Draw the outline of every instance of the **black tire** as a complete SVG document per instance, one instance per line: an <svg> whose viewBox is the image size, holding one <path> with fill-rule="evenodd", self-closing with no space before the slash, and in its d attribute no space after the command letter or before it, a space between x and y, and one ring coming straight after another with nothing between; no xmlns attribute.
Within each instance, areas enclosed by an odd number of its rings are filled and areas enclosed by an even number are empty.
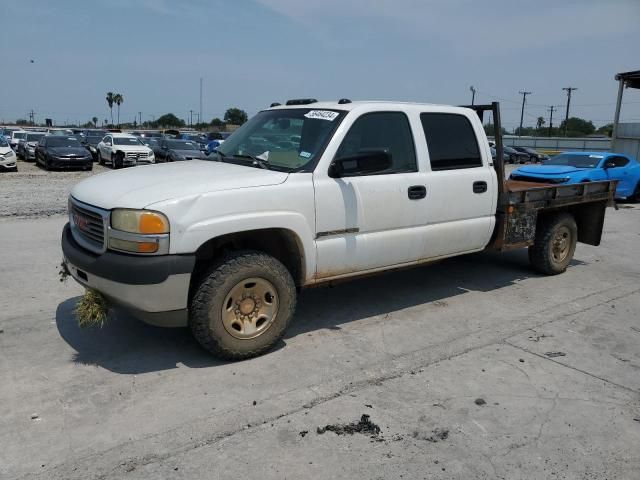
<svg viewBox="0 0 640 480"><path fill-rule="evenodd" d="M639 181L635 188L634 193L630 196L629 200L634 203L640 203L640 181Z"/></svg>
<svg viewBox="0 0 640 480"><path fill-rule="evenodd" d="M123 168L124 164L124 161L122 152L118 152L114 154L112 152L112 166L114 169L118 169Z"/></svg>
<svg viewBox="0 0 640 480"><path fill-rule="evenodd" d="M534 246L529 246L529 259L531 264L537 271L549 275L556 275L564 272L573 258L577 242L578 230L574 217L567 213L560 213L548 217L539 219Z"/></svg>
<svg viewBox="0 0 640 480"><path fill-rule="evenodd" d="M294 281L290 273L283 264L276 259L261 252L244 250L230 253L214 264L198 285L189 306L189 324L192 334L203 347L218 358L228 360L241 360L261 355L271 349L277 342L281 340L294 313L296 302L296 289ZM239 329L234 336L224 322L224 307L231 317L241 314L241 305L234 307L232 294L245 280L250 287L251 279L268 282L276 293L270 300L265 296L263 302L276 305L272 318L262 332L251 338L236 338L240 333ZM259 302L255 303L251 315L258 315ZM244 320L238 319L236 323L241 324ZM244 292L240 298L244 302Z"/></svg>
<svg viewBox="0 0 640 480"><path fill-rule="evenodd" d="M43 166L46 171L49 171L51 168L48 161L48 157L45 155L43 163Z"/></svg>

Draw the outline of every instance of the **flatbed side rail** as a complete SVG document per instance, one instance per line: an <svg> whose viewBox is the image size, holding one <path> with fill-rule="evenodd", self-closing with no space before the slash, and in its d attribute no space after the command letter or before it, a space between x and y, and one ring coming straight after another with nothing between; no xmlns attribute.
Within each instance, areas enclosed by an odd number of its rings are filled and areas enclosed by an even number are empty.
<svg viewBox="0 0 640 480"><path fill-rule="evenodd" d="M599 245L601 237L606 207L614 204L616 181L606 181L564 185L551 185L524 187L520 181L516 189L510 190L511 183L507 181L503 204L499 206L496 216L496 227L493 238L487 248L497 250L508 250L530 246L534 243L539 219L556 211L565 211L573 214L578 226L578 241L593 245Z"/></svg>

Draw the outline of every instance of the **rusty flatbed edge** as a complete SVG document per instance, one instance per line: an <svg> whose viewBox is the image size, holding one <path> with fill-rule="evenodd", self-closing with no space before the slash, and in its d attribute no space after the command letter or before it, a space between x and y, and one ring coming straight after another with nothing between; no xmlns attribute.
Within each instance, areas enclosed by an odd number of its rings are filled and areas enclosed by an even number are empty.
<svg viewBox="0 0 640 480"><path fill-rule="evenodd" d="M553 187L558 185L545 183L531 182L522 181L516 180L505 180L505 191L514 192L525 190L529 190L533 188L542 187Z"/></svg>

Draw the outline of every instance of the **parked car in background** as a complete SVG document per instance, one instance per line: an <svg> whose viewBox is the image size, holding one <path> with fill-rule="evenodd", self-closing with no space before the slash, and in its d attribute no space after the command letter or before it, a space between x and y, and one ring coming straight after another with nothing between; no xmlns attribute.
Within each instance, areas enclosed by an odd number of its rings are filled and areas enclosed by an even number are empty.
<svg viewBox="0 0 640 480"><path fill-rule="evenodd" d="M98 152L97 147L99 143L108 133L106 130L96 129L87 129L83 131L83 138L82 142L87 150L89 150L92 155L94 161L98 161Z"/></svg>
<svg viewBox="0 0 640 480"><path fill-rule="evenodd" d="M157 162L163 161L163 158L162 154L161 145L162 138L158 137L140 137L141 142L153 150L155 157Z"/></svg>
<svg viewBox="0 0 640 480"><path fill-rule="evenodd" d="M35 151L39 141L46 135L44 132L27 132L24 139L18 144L17 155L20 159L21 158L26 161L35 160Z"/></svg>
<svg viewBox="0 0 640 480"><path fill-rule="evenodd" d="M21 129L15 128L6 127L1 129L0 130L0 136L2 136L9 142L12 137L12 133Z"/></svg>
<svg viewBox="0 0 640 480"><path fill-rule="evenodd" d="M0 169L12 171L17 171L17 158L16 154L10 146L9 142L4 136L0 136Z"/></svg>
<svg viewBox="0 0 640 480"><path fill-rule="evenodd" d="M199 150L205 152L207 148L207 143L208 143L206 135L200 134L191 133L181 134L181 139L190 141L198 145Z"/></svg>
<svg viewBox="0 0 640 480"><path fill-rule="evenodd" d="M74 136L52 135L45 135L40 140L36 149L35 155L36 163L41 166L46 170L50 170L55 168L62 169L68 169L77 168L85 170L91 170L93 166L92 156L78 139Z"/></svg>
<svg viewBox="0 0 640 480"><path fill-rule="evenodd" d="M625 199L640 202L640 163L625 155L607 152L564 152L546 161L541 165L520 167L512 172L510 178L514 180L551 184L574 183L580 183L607 180L617 180L615 199Z"/></svg>
<svg viewBox="0 0 640 480"><path fill-rule="evenodd" d="M547 155L543 154L532 148L528 147L514 146L513 148L519 152L527 154L529 157L529 161L537 163L543 161L550 159Z"/></svg>
<svg viewBox="0 0 640 480"><path fill-rule="evenodd" d="M525 153L518 151L511 147L503 146L503 157L505 163L518 164L523 164L529 162L529 155Z"/></svg>
<svg viewBox="0 0 640 480"><path fill-rule="evenodd" d="M121 168L125 166L134 166L138 164L145 163L150 164L155 163L155 156L153 150L147 146L137 137L129 134L119 133L109 133L99 142L97 147L98 153L98 159L101 164L109 163L114 168Z"/></svg>
<svg viewBox="0 0 640 480"><path fill-rule="evenodd" d="M205 149L205 153L208 154L212 153L219 146L224 143L226 137L222 133L218 132L210 132L207 136L207 143Z"/></svg>
<svg viewBox="0 0 640 480"><path fill-rule="evenodd" d="M176 139L163 139L160 143L160 147L161 157L163 161L171 162L198 159L205 159L206 157L205 153L201 151L198 144L192 141Z"/></svg>
<svg viewBox="0 0 640 480"><path fill-rule="evenodd" d="M22 139L23 141L25 137L27 132L24 130L16 130L11 132L11 137L9 141L11 148L15 151L17 150L18 144Z"/></svg>
<svg viewBox="0 0 640 480"><path fill-rule="evenodd" d="M74 133L71 129L51 128L46 130L46 133L50 135L56 135L69 136L74 134Z"/></svg>

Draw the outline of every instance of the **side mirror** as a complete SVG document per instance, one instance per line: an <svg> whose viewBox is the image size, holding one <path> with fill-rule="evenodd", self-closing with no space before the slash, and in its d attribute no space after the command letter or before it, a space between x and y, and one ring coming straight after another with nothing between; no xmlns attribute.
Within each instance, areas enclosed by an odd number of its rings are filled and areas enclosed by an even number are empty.
<svg viewBox="0 0 640 480"><path fill-rule="evenodd" d="M614 160L606 160L602 168L606 170L606 169L613 168L616 166Z"/></svg>
<svg viewBox="0 0 640 480"><path fill-rule="evenodd" d="M389 168L392 163L392 155L386 150L364 150L355 154L334 159L330 165L328 174L331 178L335 178L364 175L369 175L381 172Z"/></svg>

